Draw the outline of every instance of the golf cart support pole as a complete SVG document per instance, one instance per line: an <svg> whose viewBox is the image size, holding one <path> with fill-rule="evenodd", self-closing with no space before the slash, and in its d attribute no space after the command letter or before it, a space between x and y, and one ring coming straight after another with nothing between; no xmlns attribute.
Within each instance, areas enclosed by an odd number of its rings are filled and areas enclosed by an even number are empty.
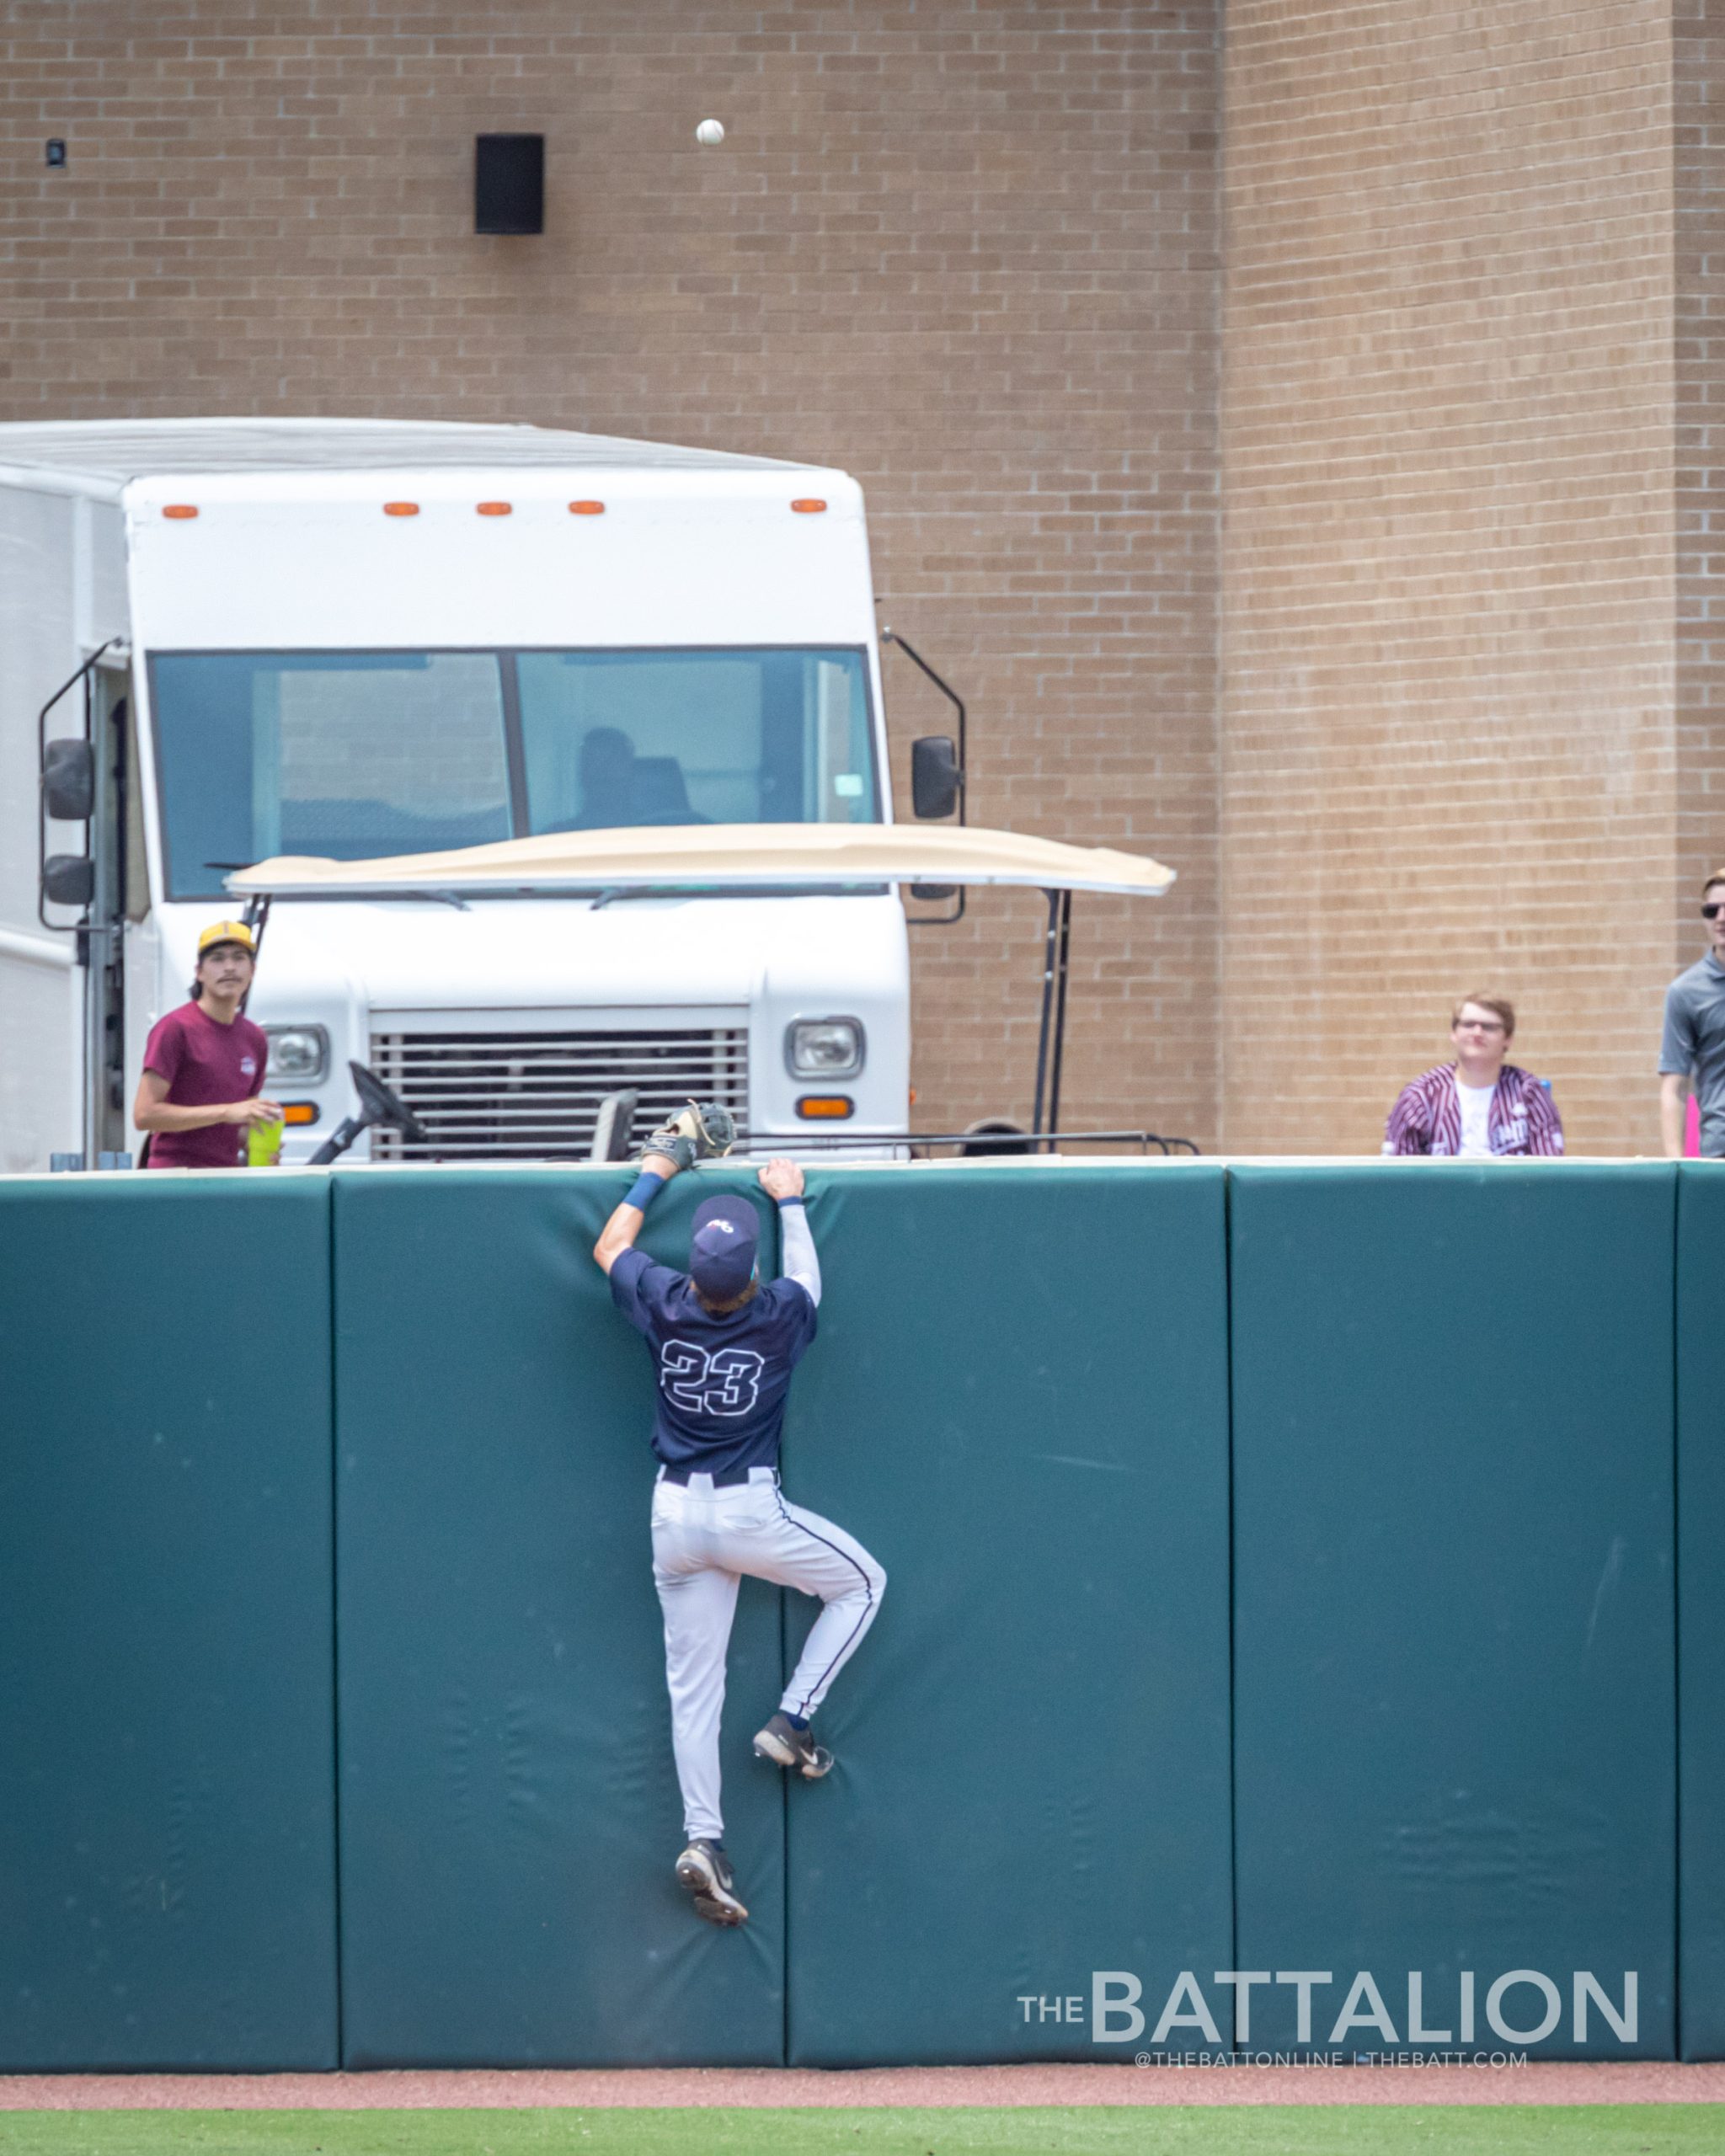
<svg viewBox="0 0 1725 2156"><path fill-rule="evenodd" d="M1049 889L1045 893L1048 903L1042 1005L1034 1095L1033 1134L1040 1137L1057 1129L1065 1025L1072 893L1068 889Z"/></svg>
<svg viewBox="0 0 1725 2156"><path fill-rule="evenodd" d="M1056 999L1051 1061L1048 1127L1049 1133L1059 1131L1060 1095L1066 1023L1071 926L1074 894L1068 889L1062 891L1056 970Z"/></svg>

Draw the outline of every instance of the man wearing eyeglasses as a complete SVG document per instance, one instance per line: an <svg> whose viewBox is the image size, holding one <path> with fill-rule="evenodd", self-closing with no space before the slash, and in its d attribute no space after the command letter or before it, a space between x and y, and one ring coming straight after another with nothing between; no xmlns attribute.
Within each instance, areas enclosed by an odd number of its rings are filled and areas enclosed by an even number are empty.
<svg viewBox="0 0 1725 2156"><path fill-rule="evenodd" d="M1666 1157L1682 1158L1685 1150L1685 1097L1692 1078L1700 1112L1700 1154L1706 1158L1725 1158L1725 867L1711 873L1702 889L1701 911L1706 926L1710 947L1704 956L1669 985L1665 998L1664 1033L1659 1061L1662 1134Z"/></svg>
<svg viewBox="0 0 1725 2156"><path fill-rule="evenodd" d="M1455 1006L1450 1029L1456 1059L1426 1072L1406 1086L1390 1112L1382 1151L1387 1155L1480 1158L1562 1155L1565 1148L1561 1120L1547 1085L1504 1059L1516 1025L1514 1007L1502 997L1473 994Z"/></svg>

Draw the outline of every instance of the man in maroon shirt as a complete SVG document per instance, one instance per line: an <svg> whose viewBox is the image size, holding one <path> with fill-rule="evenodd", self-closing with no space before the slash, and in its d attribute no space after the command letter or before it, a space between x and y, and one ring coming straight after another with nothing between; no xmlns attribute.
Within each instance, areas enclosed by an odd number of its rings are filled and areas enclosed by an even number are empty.
<svg viewBox="0 0 1725 2156"><path fill-rule="evenodd" d="M243 1165L245 1133L253 1123L278 1121L283 1112L277 1103L261 1096L269 1047L264 1031L240 1013L253 981L256 946L249 927L230 921L216 923L200 936L192 1000L162 1017L149 1034L132 1117L137 1129L151 1134L147 1164L151 1167L230 1168Z"/></svg>

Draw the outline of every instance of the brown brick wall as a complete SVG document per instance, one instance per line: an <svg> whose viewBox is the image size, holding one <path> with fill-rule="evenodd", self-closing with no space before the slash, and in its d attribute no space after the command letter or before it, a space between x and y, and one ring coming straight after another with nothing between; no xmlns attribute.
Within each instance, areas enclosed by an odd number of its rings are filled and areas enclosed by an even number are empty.
<svg viewBox="0 0 1725 2156"><path fill-rule="evenodd" d="M1689 964L1706 947L1696 912L1701 882L1725 859L1725 20L1717 0L1674 0L1674 56L1677 455L1676 491L1678 807L1676 964Z"/></svg>
<svg viewBox="0 0 1725 2156"><path fill-rule="evenodd" d="M868 488L883 609L971 698L977 820L1154 850L1182 872L1166 901L1080 903L1068 1116L1215 1134L1216 41L1214 6L1111 0L1063 7L1021 0L789 0L743 8L707 0L528 0L506 9L410 0L131 5L35 0L4 8L0 259L8 321L0 417L280 412L519 419L837 462ZM984 895L961 929L916 939L916 1073L922 1128L1028 1103L1035 1025L1037 899ZM471 136L494 128L547 133L548 231L540 240L471 235ZM943 707L889 655L895 737L943 725ZM694 125L711 113L730 131L722 150L697 150ZM68 140L68 168L42 169L46 136Z"/></svg>
<svg viewBox="0 0 1725 2156"><path fill-rule="evenodd" d="M1519 1059L1552 1081L1578 1150L1658 1150L1654 1064L1661 995L1674 961L1671 897L1677 834L1674 639L1671 15L1667 0L1233 0L1227 28L1225 175L1222 1086L1226 1142L1236 1150L1374 1150L1397 1085L1446 1053L1450 1001L1472 987L1506 991L1522 1009Z"/></svg>

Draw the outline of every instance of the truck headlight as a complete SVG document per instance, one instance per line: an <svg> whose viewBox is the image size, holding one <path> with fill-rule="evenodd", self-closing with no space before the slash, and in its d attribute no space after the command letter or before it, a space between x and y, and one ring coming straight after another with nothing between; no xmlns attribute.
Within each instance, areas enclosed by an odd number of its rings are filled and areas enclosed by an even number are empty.
<svg viewBox="0 0 1725 2156"><path fill-rule="evenodd" d="M328 1064L329 1039L327 1029L319 1024L264 1027L269 1044L267 1074L271 1078L291 1079L302 1083L315 1081L324 1075Z"/></svg>
<svg viewBox="0 0 1725 2156"><path fill-rule="evenodd" d="M864 1029L860 1019L844 1017L793 1021L787 1029L785 1042L786 1065L791 1076L799 1079L834 1080L852 1078L862 1072L867 1052Z"/></svg>

